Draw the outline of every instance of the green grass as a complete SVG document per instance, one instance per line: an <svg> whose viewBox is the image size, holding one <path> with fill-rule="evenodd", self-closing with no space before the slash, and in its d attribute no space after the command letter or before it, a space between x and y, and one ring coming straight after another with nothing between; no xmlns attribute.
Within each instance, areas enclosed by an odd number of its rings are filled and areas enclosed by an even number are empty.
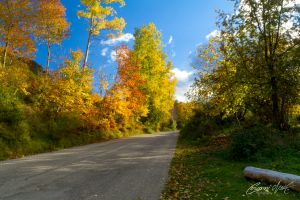
<svg viewBox="0 0 300 200"><path fill-rule="evenodd" d="M252 166L274 170L288 173L292 173L300 175L300 151L289 149L279 151L271 158L261 157L254 161L247 161L239 162L231 160L228 155L230 146L226 136L209 142L204 143L191 141L180 138L178 142L176 152L172 162L169 174L169 180L162 195L161 200L220 200L239 200L243 199L252 200L296 200L300 199L300 194L289 190L288 195L280 191L276 194L260 195L256 194L250 195L246 195L246 190L256 182L246 180L243 176L243 171L246 166Z"/></svg>

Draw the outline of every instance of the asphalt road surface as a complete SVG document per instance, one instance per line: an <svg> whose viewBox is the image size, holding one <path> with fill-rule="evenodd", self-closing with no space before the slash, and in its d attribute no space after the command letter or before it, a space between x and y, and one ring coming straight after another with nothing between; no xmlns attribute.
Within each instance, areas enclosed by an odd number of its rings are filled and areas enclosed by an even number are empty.
<svg viewBox="0 0 300 200"><path fill-rule="evenodd" d="M52 153L46 153L15 160L0 162L0 199L3 200L158 200L160 196L167 179L169 165L175 149L177 140L177 133L160 133L152 135L146 135L117 140L59 151Z"/></svg>

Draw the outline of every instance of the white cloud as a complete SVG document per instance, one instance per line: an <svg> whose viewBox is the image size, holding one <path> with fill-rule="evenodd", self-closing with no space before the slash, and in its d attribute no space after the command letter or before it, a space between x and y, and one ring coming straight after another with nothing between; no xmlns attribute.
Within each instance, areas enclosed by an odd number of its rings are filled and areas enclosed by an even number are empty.
<svg viewBox="0 0 300 200"><path fill-rule="evenodd" d="M192 71L190 72L183 70L181 70L177 68L176 68L171 71L174 73L174 77L180 82L184 82L188 81L190 77L194 74Z"/></svg>
<svg viewBox="0 0 300 200"><path fill-rule="evenodd" d="M216 37L220 35L220 31L219 30L215 30L213 31L207 35L206 34L206 39L209 40Z"/></svg>
<svg viewBox="0 0 300 200"><path fill-rule="evenodd" d="M107 48L105 48L101 50L101 54L103 57L107 56L108 50L110 49Z"/></svg>
<svg viewBox="0 0 300 200"><path fill-rule="evenodd" d="M180 102L187 102L188 100L188 99L185 94L190 90L191 86L193 83L193 81L188 81L190 82L186 82L185 84L178 85L176 88L176 100L178 100Z"/></svg>
<svg viewBox="0 0 300 200"><path fill-rule="evenodd" d="M110 59L112 62L116 61L117 52L114 50L112 51L111 51L110 55Z"/></svg>
<svg viewBox="0 0 300 200"><path fill-rule="evenodd" d="M172 45L173 39L174 39L172 35L171 35L168 41L169 46L171 43Z"/></svg>
<svg viewBox="0 0 300 200"><path fill-rule="evenodd" d="M192 71L183 70L176 68L171 71L174 73L174 78L176 78L178 82L178 84L176 88L176 99L181 102L187 102L188 100L186 96L185 95L190 89L190 87L193 83L193 78L194 72Z"/></svg>
<svg viewBox="0 0 300 200"><path fill-rule="evenodd" d="M130 42L130 41L135 39L133 34L129 33L127 33L120 36L121 37L114 38L104 41L102 39L101 44L103 45L107 45L112 46L122 42L126 43Z"/></svg>

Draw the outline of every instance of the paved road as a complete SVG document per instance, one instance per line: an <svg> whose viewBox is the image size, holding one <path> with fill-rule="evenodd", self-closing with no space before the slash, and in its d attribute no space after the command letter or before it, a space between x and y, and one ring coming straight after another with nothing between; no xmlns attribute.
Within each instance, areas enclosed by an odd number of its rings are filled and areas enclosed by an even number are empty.
<svg viewBox="0 0 300 200"><path fill-rule="evenodd" d="M52 153L47 153L16 160L0 162L0 199L3 200L158 200L167 178L169 165L175 149L177 138L177 133L162 133L153 135L146 135L117 140L70 149Z"/></svg>

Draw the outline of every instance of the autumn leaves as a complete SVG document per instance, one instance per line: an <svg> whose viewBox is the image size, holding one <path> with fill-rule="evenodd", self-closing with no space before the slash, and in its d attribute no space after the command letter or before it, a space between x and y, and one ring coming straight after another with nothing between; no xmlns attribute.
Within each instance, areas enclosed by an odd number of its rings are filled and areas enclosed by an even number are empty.
<svg viewBox="0 0 300 200"><path fill-rule="evenodd" d="M300 85L299 66L299 5L294 1L281 0L265 1L248 0L246 1L237 1L235 7L234 14L220 13L218 22L220 33L217 37L211 38L209 44L198 49L198 57L200 61L195 65L198 75L193 86L193 93L191 93L191 97L200 102L205 102L210 105L209 110L210 115L236 119L238 121L244 121L246 116L259 121L259 123L272 124L277 128L285 130L289 128L290 114L294 106L299 104Z"/></svg>
<svg viewBox="0 0 300 200"><path fill-rule="evenodd" d="M24 57L33 58L36 50L35 40L47 45L48 53L46 69L44 69L48 72L50 61L51 51L50 49L52 44L60 44L67 35L69 27L69 25L65 18L65 9L59 0L41 0L37 1L23 0L3 0L0 4L0 20L1 24L0 29L2 34L1 39L1 46L4 47L2 53L2 66L5 67L7 62L7 56L11 55L19 57Z"/></svg>
<svg viewBox="0 0 300 200"><path fill-rule="evenodd" d="M129 48L125 46L121 47L117 50L118 72L118 82L114 85L121 90L118 91L124 91L129 92L128 97L130 104L129 106L132 110L136 119L140 120L147 126L149 126L154 129L159 129L169 125L170 115L170 111L173 107L174 103L174 99L176 80L173 79L171 70L173 66L171 62L167 63L166 56L162 51L161 34L156 28L154 24L150 24L139 29L135 33L135 44L133 50L129 50Z"/></svg>
<svg viewBox="0 0 300 200"><path fill-rule="evenodd" d="M30 6L31 3L27 0L22 1L20 0L3 0L0 4L0 22L1 26L0 27L1 36L0 37L2 49L1 54L2 59L1 66L5 68L7 61L7 57L9 54L13 54L17 56L26 56L31 57L35 51L35 44L31 36L30 26L32 19L31 11Z"/></svg>
<svg viewBox="0 0 300 200"><path fill-rule="evenodd" d="M36 27L34 34L36 38L47 46L47 52L48 50L47 56L46 73L48 73L50 64L51 56L51 46L54 44L61 44L64 38L68 37L69 29L69 24L66 19L66 15L64 6L60 2L59 0L39 0L36 4L37 8L36 21Z"/></svg>
<svg viewBox="0 0 300 200"><path fill-rule="evenodd" d="M125 20L122 18L114 17L117 13L112 6L108 6L113 3L118 3L122 8L125 4L126 3L122 0L107 0L103 1L99 0L80 0L84 7L85 5L85 10L82 10L77 13L78 17L86 19L88 23L89 28L88 29L88 40L86 48L84 60L83 67L87 67L87 64L91 41L94 37L99 35L101 31L105 30L107 31L112 30L119 31L119 33L121 33L125 26ZM114 35L110 33L109 37L114 37ZM112 19L108 19L108 17L113 17Z"/></svg>
<svg viewBox="0 0 300 200"><path fill-rule="evenodd" d="M88 26L88 35L85 52L78 50L71 53L70 57L61 62L61 66L56 66L57 70L50 70L51 52L52 45L61 44L63 40L71 34L70 25L66 18L66 9L59 0L2 0L0 4L0 24L1 36L0 57L1 61L0 80L0 93L5 95L0 100L0 113L9 112L16 109L20 122L12 118L7 121L15 121L11 124L6 124L7 119L0 121L0 130L5 130L9 137L4 137L0 131L0 141L10 150L21 148L20 152L24 152L27 146L36 141L43 141L41 149L49 149L49 146L69 146L122 136L138 130L146 129L161 130L170 126L172 121L170 111L173 107L176 81L171 71L172 63L168 62L161 39L161 34L153 24L136 29L133 48L124 45L116 48L116 60L117 74L113 81L101 80L101 92L97 93L93 81L93 64L88 59L91 41L96 37L105 33L110 38L119 37L125 25L124 18L116 17L117 13L113 6L124 6L125 2L121 0L81 0L82 10L77 13L80 20L85 19ZM24 63L19 58L33 59L36 50L36 41L47 46L47 63L43 70L32 71L33 66ZM19 140L23 142L14 146L10 146ZM20 124L27 127L26 134ZM14 134L17 129L20 133L18 137ZM10 106L3 107L8 101ZM9 118L8 113L4 118Z"/></svg>

